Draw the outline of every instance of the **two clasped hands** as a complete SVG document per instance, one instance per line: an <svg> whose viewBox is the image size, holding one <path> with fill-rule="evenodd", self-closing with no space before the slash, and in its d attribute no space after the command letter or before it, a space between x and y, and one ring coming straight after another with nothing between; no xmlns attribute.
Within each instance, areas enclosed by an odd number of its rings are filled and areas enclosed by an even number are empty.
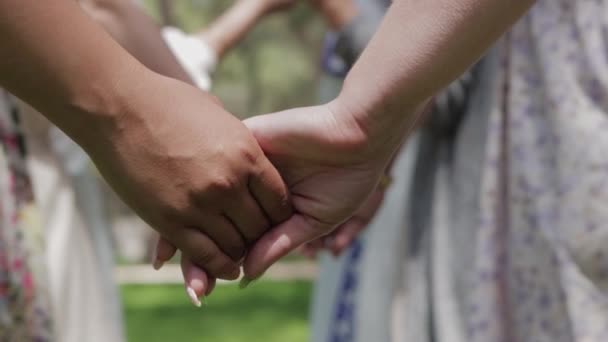
<svg viewBox="0 0 608 342"><path fill-rule="evenodd" d="M423 2L400 1L394 3L379 31L346 79L341 94L328 104L259 116L242 122L226 112L214 98L180 82L145 72L130 89L134 89L117 108L118 115L102 116L99 137L85 137L81 142L110 184L139 215L161 234L155 264L158 268L178 250L182 251L182 268L188 294L196 305L200 305L198 298L211 293L216 278L237 279L243 269L242 285L258 278L278 259L305 243L323 236L350 219L375 190L393 155L416 124L428 99L468 67L528 6L529 2L514 7L501 0L465 0L476 5L462 8L462 16L454 17L451 9L438 2L428 5ZM480 9L487 10L484 20L491 21L495 29L480 33L474 21ZM434 21L450 23L441 27L428 26ZM418 13L417 18L407 14Z"/></svg>
<svg viewBox="0 0 608 342"><path fill-rule="evenodd" d="M102 158L125 161L122 165L93 158L106 178L136 212L161 234L154 267L159 267L179 249L182 253L182 266L188 294L196 305L200 305L198 298L210 293L216 278L237 279L242 265L244 273L242 284L258 278L278 259L303 244L327 234L350 219L376 188L393 153L401 141L399 137L387 141L385 132L367 126L364 113L355 111L345 103L347 99L339 98L329 104L260 116L241 122L228 113L210 96L176 82L164 90L172 95L173 116L166 116L162 103L157 106L158 116L148 112L145 119L122 122L112 142L121 146ZM162 97L151 95L147 102Z"/></svg>
<svg viewBox="0 0 608 342"><path fill-rule="evenodd" d="M463 72L532 5L534 1L477 0L425 1L395 0L379 30L347 77L340 95L329 104L255 117L243 123L225 111L213 97L181 82L161 76L145 68L113 41L71 1L0 0L0 35L10 37L0 45L0 85L36 108L84 148L108 182L126 202L161 235L156 266L168 259L178 249L183 252L182 265L189 294L195 299L211 291L216 278L237 279L243 266L245 283L261 276L272 263L298 246L328 233L351 218L375 189L394 153L417 123L422 108L433 95Z"/></svg>

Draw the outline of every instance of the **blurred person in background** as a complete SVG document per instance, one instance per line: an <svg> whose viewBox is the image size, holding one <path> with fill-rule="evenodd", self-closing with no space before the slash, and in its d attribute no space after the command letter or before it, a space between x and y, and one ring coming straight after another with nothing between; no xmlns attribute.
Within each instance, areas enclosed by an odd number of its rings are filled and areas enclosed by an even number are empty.
<svg viewBox="0 0 608 342"><path fill-rule="evenodd" d="M50 295L55 339L59 341L123 341L122 313L118 291L113 275L114 260L110 224L97 177L85 152L59 129L25 103L10 99L19 109L27 151L27 158L34 196L43 224L48 282L47 288ZM289 3L283 0L270 0L238 1L223 15L197 35L189 36L175 28L160 28L143 10L140 6L129 0L81 0L81 6L109 32L124 47L152 69L171 77L194 84L204 90L209 90L212 71L216 63L250 31L264 16Z"/></svg>

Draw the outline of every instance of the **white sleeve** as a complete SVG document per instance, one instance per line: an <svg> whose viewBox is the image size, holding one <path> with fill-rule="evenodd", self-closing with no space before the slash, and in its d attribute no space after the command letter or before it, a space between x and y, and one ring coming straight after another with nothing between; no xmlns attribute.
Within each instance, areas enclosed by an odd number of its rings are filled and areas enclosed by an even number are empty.
<svg viewBox="0 0 608 342"><path fill-rule="evenodd" d="M194 81L195 85L204 90L210 90L212 84L211 75L217 64L217 55L213 49L201 39L193 37L174 27L163 27L162 32L164 40L180 64Z"/></svg>

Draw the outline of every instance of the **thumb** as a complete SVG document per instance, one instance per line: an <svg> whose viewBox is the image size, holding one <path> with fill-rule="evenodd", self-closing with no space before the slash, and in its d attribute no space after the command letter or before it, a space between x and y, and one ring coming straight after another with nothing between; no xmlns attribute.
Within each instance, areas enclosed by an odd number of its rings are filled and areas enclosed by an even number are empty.
<svg viewBox="0 0 608 342"><path fill-rule="evenodd" d="M242 121L257 139L270 143L274 138L281 137L299 135L305 135L311 132L316 132L319 128L319 123L314 114L325 113L322 106L308 107L295 108L273 113L255 116Z"/></svg>
<svg viewBox="0 0 608 342"><path fill-rule="evenodd" d="M264 123L264 122L270 114L267 114L263 115L259 115L248 118L244 120L243 119L243 124L251 131L254 136L262 130L265 124Z"/></svg>
<svg viewBox="0 0 608 342"><path fill-rule="evenodd" d="M249 251L243 265L244 277L246 283L261 277L270 266L284 256L295 250L302 245L327 233L329 227L303 215L299 214L294 214L290 219L282 223L262 236Z"/></svg>

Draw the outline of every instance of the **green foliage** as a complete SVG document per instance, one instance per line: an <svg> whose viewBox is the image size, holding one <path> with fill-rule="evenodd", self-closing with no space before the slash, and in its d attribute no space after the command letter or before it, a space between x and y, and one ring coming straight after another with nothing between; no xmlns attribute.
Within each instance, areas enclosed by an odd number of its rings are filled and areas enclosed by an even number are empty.
<svg viewBox="0 0 608 342"><path fill-rule="evenodd" d="M194 342L203 341L226 342L303 342L308 340L308 329L307 324L309 299L312 285L308 282L262 282L253 284L245 290L239 290L236 285L218 286L202 308L196 308L191 305L186 296L183 287L179 285L131 285L122 287L125 309L129 342L174 342Z"/></svg>
<svg viewBox="0 0 608 342"><path fill-rule="evenodd" d="M319 77L318 64L323 33L325 28L321 19L304 3L288 12L275 14L267 18L251 32L245 40L222 61L214 77L215 82L213 91L225 104L230 111L240 117L276 111L296 106L313 105L317 103L317 85ZM234 1L212 0L182 0L174 2L174 15L177 25L189 32L199 31L203 29L226 9ZM158 14L157 1L147 0L146 4L152 13Z"/></svg>

